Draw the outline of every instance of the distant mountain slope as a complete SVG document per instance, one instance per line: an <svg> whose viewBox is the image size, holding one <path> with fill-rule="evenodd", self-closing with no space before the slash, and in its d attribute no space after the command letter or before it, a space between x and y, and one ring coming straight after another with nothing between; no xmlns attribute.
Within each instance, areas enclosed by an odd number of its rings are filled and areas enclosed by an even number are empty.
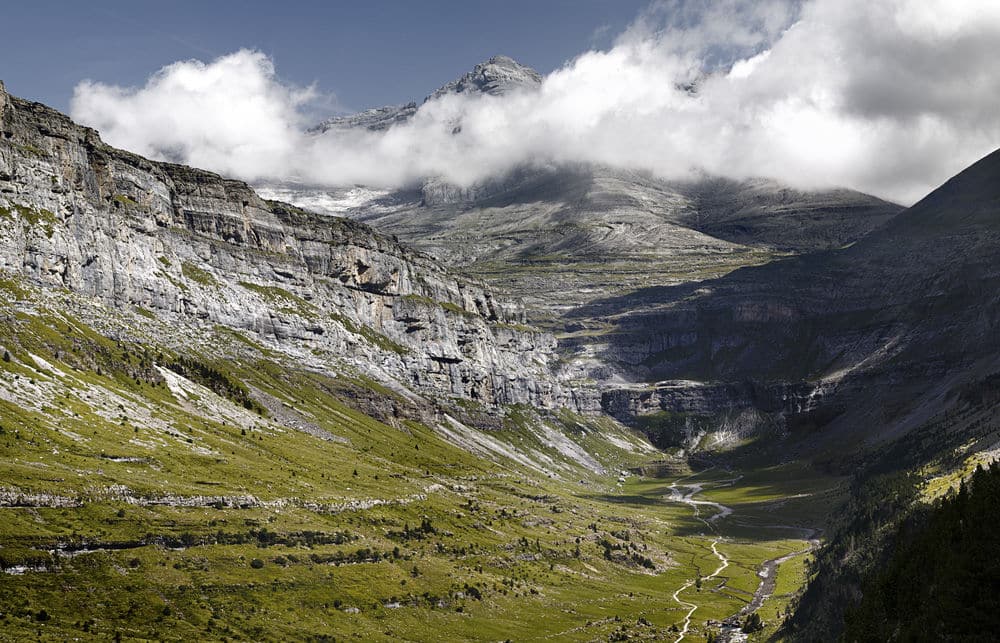
<svg viewBox="0 0 1000 643"><path fill-rule="evenodd" d="M419 190L373 194L365 201L349 203L339 192L303 189L270 189L263 192L319 209L364 221L504 290L525 299L535 318L555 318L595 300L625 294L653 286L670 285L720 276L735 268L763 263L781 254L808 252L850 244L892 218L902 208L847 189L823 192L794 191L767 181L734 182L715 179L684 183L661 181L643 173L589 166L521 168L509 176L464 189L430 179Z"/></svg>
<svg viewBox="0 0 1000 643"><path fill-rule="evenodd" d="M609 294L717 275L735 267L766 261L774 252L806 252L847 245L887 221L901 209L897 206L848 190L809 193L791 190L769 181L736 182L713 179L689 183L666 182L643 173L590 166L566 168L522 168L507 180L470 194L456 193L431 181L423 186L420 201L391 208L359 209L354 216L506 288L528 298L538 291L535 278L551 268L555 281L547 294L557 302L580 305L599 293ZM596 262L613 266L614 279L604 285L598 275L588 274L588 266ZM529 267L531 275L520 275L523 266ZM495 267L514 268L514 274Z"/></svg>
<svg viewBox="0 0 1000 643"><path fill-rule="evenodd" d="M808 255L734 273L707 283L640 292L621 299L599 302L577 314L588 316L603 311L630 309L638 300L661 308L621 319L623 341L642 341L631 331L644 328L661 336L660 345L677 349L641 359L654 377L700 369L705 376L739 377L760 372L762 364L768 363L776 376L785 368L791 377L815 376L855 366L881 345L887 356L929 351L928 334L933 334L935 351L948 347L972 357L974 342L994 340L987 330L996 313L998 271L995 260L1000 247L1000 152L995 152L960 174L885 225L846 248ZM681 344L670 337L674 330L687 336ZM724 354L712 348L720 341L728 347Z"/></svg>
<svg viewBox="0 0 1000 643"><path fill-rule="evenodd" d="M802 382L807 393L797 402L802 426L811 427L826 446L858 448L862 442L844 442L846 436L871 444L908 434L962 407L966 389L974 389L1000 371L1000 266L1000 150L979 161L908 210L848 248L802 256L742 270L703 283L651 289L577 311L584 320L606 312L627 310L592 349L601 361L641 382L680 379L711 381ZM953 430L984 447L1000 438L996 426L978 419Z"/></svg>
<svg viewBox="0 0 1000 643"><path fill-rule="evenodd" d="M684 219L685 224L714 237L748 245L764 245L789 252L804 252L835 248L854 242L891 219L902 207L868 195L845 189L834 189L811 191L796 190L767 179L737 181L721 178L707 178L680 187L695 205Z"/></svg>
<svg viewBox="0 0 1000 643"><path fill-rule="evenodd" d="M524 298L536 318L547 319L558 329L560 315L590 302L653 286L669 285L719 276L735 268L766 263L777 254L810 252L849 245L892 218L902 207L851 190L800 191L761 178L739 182L711 177L685 181L665 181L640 172L591 165L541 166L528 165L470 186L457 186L430 176L413 189L369 194L369 199L355 200L356 189L326 190L300 186L263 186L266 194L368 223L510 293ZM540 74L506 57L496 56L429 95L424 102L450 94L502 94L539 87ZM313 130L319 133L334 129L384 130L409 120L418 108L417 102L401 106L376 108L326 121Z"/></svg>

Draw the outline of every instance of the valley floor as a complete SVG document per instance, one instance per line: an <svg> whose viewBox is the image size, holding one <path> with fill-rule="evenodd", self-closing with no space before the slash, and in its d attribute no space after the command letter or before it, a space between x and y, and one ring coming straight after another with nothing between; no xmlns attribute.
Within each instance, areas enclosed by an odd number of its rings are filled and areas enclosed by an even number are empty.
<svg viewBox="0 0 1000 643"><path fill-rule="evenodd" d="M438 407L377 384L343 364L309 368L310 356L288 356L254 336L222 327L171 327L156 324L140 311L113 314L69 293L30 291L15 283L0 283L11 307L0 319L0 598L0 640L433 640L599 641L632 639L702 641L743 619L754 607L772 634L806 577L810 540L838 498L840 483L793 461L775 466L748 457L691 470L684 459L659 452L637 434L609 418L513 407L498 415L466 401Z"/></svg>
<svg viewBox="0 0 1000 643"><path fill-rule="evenodd" d="M120 502L94 503L79 507L4 507L2 543L6 570L0 577L1 640L112 637L156 640L225 639L345 640L618 640L633 639L701 641L722 633L730 641L747 640L738 631L746 615L757 609L767 629L753 638L762 640L775 631L805 580L813 524L831 500L834 481L786 478L782 470L746 472L710 470L679 479L631 476L623 486L600 493L583 493L564 483L537 485L502 474L427 484L430 494L332 514L296 506L268 508L143 506ZM24 564L10 565L19 553Z"/></svg>

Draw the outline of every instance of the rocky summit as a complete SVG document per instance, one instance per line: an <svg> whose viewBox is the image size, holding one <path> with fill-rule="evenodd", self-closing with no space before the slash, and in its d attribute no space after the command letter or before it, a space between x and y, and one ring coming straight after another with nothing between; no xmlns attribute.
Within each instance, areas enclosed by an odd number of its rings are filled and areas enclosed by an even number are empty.
<svg viewBox="0 0 1000 643"><path fill-rule="evenodd" d="M446 84L428 96L427 100L431 100L447 94L478 94L501 95L514 91L537 89L542 81L541 75L533 69L523 65L509 57L498 55L476 65L473 70L459 78Z"/></svg>
<svg viewBox="0 0 1000 643"><path fill-rule="evenodd" d="M503 95L510 92L537 89L541 82L541 76L534 70L521 64L506 56L494 56L488 60L476 65L473 70L439 88L424 98L423 103L449 95ZM403 105L387 106L372 108L353 114L329 118L309 130L314 133L320 134L332 130L349 130L357 128L374 131L384 131L395 125L408 122L419 108L415 101Z"/></svg>

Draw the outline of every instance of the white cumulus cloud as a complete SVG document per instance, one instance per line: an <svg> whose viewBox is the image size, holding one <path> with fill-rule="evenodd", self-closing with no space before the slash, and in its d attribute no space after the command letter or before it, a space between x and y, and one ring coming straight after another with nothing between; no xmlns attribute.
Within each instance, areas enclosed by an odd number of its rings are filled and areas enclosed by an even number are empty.
<svg viewBox="0 0 1000 643"><path fill-rule="evenodd" d="M259 51L241 50L206 64L196 60L176 62L159 70L140 88L123 88L85 80L75 88L70 110L74 118L101 131L107 141L143 155L214 169L247 178L276 176L283 172L286 160L295 152L302 129L307 126L302 109L318 95L313 88L297 88L283 83L277 78L272 61Z"/></svg>
<svg viewBox="0 0 1000 643"><path fill-rule="evenodd" d="M148 156L183 162L251 180L295 179L318 185L402 186L433 175L465 186L525 164L596 163L646 170L664 177L683 177L694 171L733 177L767 176L798 187L848 186L909 204L959 170L1000 145L1000 65L995 64L1000 32L1000 4L992 0L783 0L702 2L654 2L608 50L585 52L546 77L539 89L500 96L450 95L423 104L412 120L383 132L332 130L323 135L305 134L316 90L283 83L266 55L245 49L207 63L184 60L159 70L141 88L124 88L86 81L77 86L72 104L73 117L100 130L107 141Z"/></svg>

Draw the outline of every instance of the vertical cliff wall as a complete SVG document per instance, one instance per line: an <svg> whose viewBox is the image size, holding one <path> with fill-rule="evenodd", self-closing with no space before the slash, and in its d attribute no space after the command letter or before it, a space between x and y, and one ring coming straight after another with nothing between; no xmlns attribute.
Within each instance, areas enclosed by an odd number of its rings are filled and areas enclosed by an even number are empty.
<svg viewBox="0 0 1000 643"><path fill-rule="evenodd" d="M450 274L429 257L413 251L357 222L310 213L286 204L262 200L248 185L204 171L150 160L105 145L94 130L80 126L54 110L9 95L0 89L0 269L88 295L117 306L137 305L158 315L251 330L282 345L319 348L378 376L390 377L417 391L476 400L488 405L525 403L546 407L596 407L596 401L579 399L554 381L548 369L554 357L555 339L526 326L522 307L500 299L482 284Z"/></svg>

